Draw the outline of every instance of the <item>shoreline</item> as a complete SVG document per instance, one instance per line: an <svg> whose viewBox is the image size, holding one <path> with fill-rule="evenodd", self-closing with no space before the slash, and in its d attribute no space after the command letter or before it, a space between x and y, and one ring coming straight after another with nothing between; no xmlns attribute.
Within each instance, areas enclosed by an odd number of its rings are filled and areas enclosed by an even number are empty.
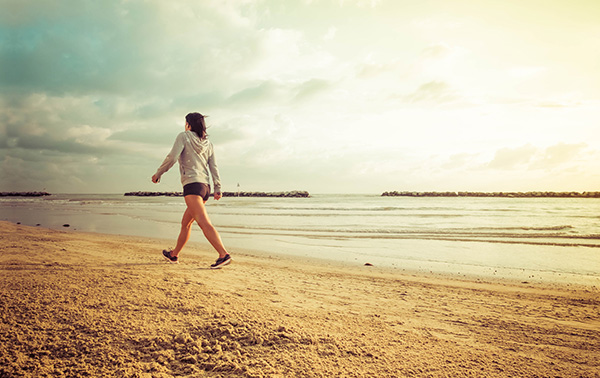
<svg viewBox="0 0 600 378"><path fill-rule="evenodd" d="M445 261L404 259L400 257L392 262L376 256L363 256L352 254L347 254L343 247L332 248L328 246L326 257L302 253L302 246L284 251L276 251L276 248L261 249L256 246L250 246L244 238L236 239L234 234L229 234L228 245L233 252L241 250L259 257L269 256L273 255L283 259L310 261L315 265L325 264L349 268L370 268L385 271L391 274L408 274L429 277L441 276L450 279L466 280L476 282L503 282L516 285L553 285L559 287L577 287L600 291L600 277L594 275L514 267L489 266L470 262L451 262ZM174 225L168 234L173 237L160 236L156 238L156 233L146 231L138 233L132 232L131 223L122 224L123 228L115 231L106 229L99 231L93 231L81 229L81 220L77 221L71 218L56 220L53 226L31 222L0 221L18 225L55 230L60 232L79 233L120 237L152 238L163 243L161 248L174 245L174 239L178 232L178 224ZM191 242L210 248L209 244L203 238L200 231L196 229L192 234ZM428 243L422 244L409 241L406 248L417 251L421 248L433 247ZM471 248L485 249L491 248L482 244ZM139 227L148 227L152 225L147 222L138 224ZM263 235L253 235L256 240L264 239ZM481 244L475 241L471 241L474 245ZM225 237L227 230L221 230ZM371 267L363 266L370 263Z"/></svg>
<svg viewBox="0 0 600 378"><path fill-rule="evenodd" d="M156 377L199 376L279 377L284 376L407 376L445 377L450 376L536 376L597 377L600 331L599 296L597 290L542 284L528 285L486 281L480 282L437 275L395 272L375 267L349 266L337 262L314 264L303 258L271 254L257 255L252 251L233 251L234 263L221 270L206 269L217 254L202 243L191 243L183 252L180 264L167 264L159 255L163 239L53 230L1 222L0 293L3 308L0 332L0 375Z"/></svg>

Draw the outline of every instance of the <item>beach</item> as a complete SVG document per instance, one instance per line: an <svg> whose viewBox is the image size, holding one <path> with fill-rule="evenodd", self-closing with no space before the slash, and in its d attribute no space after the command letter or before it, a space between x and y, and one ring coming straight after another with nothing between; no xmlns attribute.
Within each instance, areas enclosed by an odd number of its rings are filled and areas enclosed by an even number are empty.
<svg viewBox="0 0 600 378"><path fill-rule="evenodd" d="M361 266L368 262L380 267L485 279L498 278L530 282L572 284L600 288L600 223L597 215L600 211L600 199L536 198L421 198L385 197L374 195L315 195L305 198L225 198L219 201L209 200L206 210L228 248L250 249L263 253L309 258L319 258ZM164 197L134 197L115 194L60 194L34 198L0 198L0 220L55 229L168 239L163 247L173 247L173 237L178 234L185 204L181 198ZM191 241L206 242L201 232L192 232Z"/></svg>
<svg viewBox="0 0 600 378"><path fill-rule="evenodd" d="M458 376L489 377L598 377L600 344L600 294L596 287L508 280L472 279L371 266L358 266L330 261L233 249L234 263L221 270L207 269L217 254L203 243L190 243L182 253L180 264L167 264L159 254L171 241L139 236L126 236L56 230L0 222L1 276L0 377L103 376L128 377L237 377L343 376L354 377L454 377Z"/></svg>

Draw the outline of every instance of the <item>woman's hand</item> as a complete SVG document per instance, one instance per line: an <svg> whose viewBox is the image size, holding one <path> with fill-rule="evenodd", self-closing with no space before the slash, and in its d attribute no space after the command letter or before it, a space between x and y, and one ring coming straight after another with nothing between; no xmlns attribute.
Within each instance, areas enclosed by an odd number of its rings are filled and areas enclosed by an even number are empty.
<svg viewBox="0 0 600 378"><path fill-rule="evenodd" d="M214 199L216 200L220 200L218 199L222 198L222 194L220 193L214 193Z"/></svg>
<svg viewBox="0 0 600 378"><path fill-rule="evenodd" d="M160 179L155 173L152 177L152 181L153 183L157 183L161 180Z"/></svg>

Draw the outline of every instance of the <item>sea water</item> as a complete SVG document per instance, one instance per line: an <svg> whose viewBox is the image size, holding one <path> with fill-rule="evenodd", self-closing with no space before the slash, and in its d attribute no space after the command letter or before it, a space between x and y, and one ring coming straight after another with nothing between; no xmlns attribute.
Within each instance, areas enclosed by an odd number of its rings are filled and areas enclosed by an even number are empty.
<svg viewBox="0 0 600 378"><path fill-rule="evenodd" d="M282 254L378 266L403 270L515 279L533 282L539 280L600 286L600 199L586 198L556 198L384 197L376 195L313 195L308 198L280 198L226 197L219 201L209 200L207 210L228 249L235 253L236 248L251 249L269 254ZM122 195L60 194L46 197L27 198L7 197L0 198L0 219L32 226L38 225L51 228L74 230L165 238L175 241L185 205L182 197L127 197ZM192 232L192 241L204 242L201 231ZM157 251L169 246L157 246Z"/></svg>

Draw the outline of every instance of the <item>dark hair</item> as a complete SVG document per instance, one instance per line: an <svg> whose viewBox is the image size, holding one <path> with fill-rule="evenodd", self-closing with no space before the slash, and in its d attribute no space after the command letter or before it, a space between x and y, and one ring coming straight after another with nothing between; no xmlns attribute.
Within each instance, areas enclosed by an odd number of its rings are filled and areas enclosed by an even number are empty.
<svg viewBox="0 0 600 378"><path fill-rule="evenodd" d="M204 118L205 118L202 114L196 112L187 114L185 118L187 123L190 125L192 131L194 132L202 139L206 137L206 127Z"/></svg>

